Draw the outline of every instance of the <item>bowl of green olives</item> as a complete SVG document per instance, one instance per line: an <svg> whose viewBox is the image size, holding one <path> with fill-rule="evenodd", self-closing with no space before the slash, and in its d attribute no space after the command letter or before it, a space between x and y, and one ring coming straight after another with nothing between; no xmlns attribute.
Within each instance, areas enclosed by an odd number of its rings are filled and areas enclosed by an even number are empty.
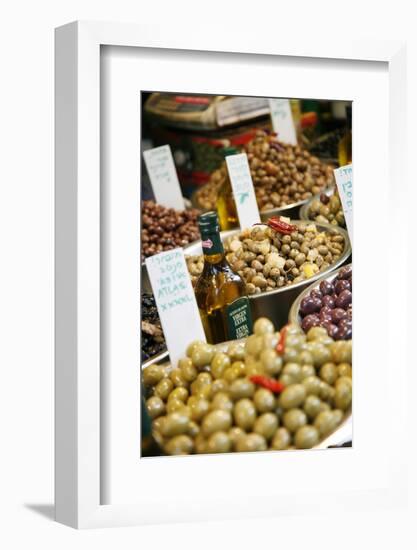
<svg viewBox="0 0 417 550"><path fill-rule="evenodd" d="M152 420L152 433L164 455L181 455L325 448L343 443L351 437L352 369L352 341L334 341L322 327L314 327L305 335L298 325L289 324L278 332L268 318L258 318L254 324L254 333L246 339L213 345L202 342L191 342L177 365L171 365L167 354L162 360L143 365L142 379L146 410Z"/></svg>

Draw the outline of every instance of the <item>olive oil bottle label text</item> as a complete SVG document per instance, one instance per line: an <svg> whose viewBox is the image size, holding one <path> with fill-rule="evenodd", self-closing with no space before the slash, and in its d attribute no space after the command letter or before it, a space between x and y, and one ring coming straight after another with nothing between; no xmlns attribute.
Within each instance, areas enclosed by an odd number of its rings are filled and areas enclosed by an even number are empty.
<svg viewBox="0 0 417 550"><path fill-rule="evenodd" d="M236 300L227 306L226 311L226 318L228 334L228 338L230 340L243 338L249 336L252 332L252 320L249 299L246 297L241 297Z"/></svg>

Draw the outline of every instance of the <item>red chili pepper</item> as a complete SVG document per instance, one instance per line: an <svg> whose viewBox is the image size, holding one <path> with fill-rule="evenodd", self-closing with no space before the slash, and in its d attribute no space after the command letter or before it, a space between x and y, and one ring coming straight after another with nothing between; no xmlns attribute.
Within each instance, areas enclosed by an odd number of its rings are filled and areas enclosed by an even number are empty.
<svg viewBox="0 0 417 550"><path fill-rule="evenodd" d="M297 230L297 225L289 224L281 220L280 217L272 217L267 220L266 224L275 231L283 234L288 235ZM253 225L266 225L261 223L257 223Z"/></svg>
<svg viewBox="0 0 417 550"><path fill-rule="evenodd" d="M289 327L285 326L281 329L280 333L280 337L277 345L276 348L277 353L281 355L284 353L285 349L285 344L287 329Z"/></svg>
<svg viewBox="0 0 417 550"><path fill-rule="evenodd" d="M281 393L285 388L284 384L273 379L262 375L253 375L249 377L250 381L269 390L274 393Z"/></svg>

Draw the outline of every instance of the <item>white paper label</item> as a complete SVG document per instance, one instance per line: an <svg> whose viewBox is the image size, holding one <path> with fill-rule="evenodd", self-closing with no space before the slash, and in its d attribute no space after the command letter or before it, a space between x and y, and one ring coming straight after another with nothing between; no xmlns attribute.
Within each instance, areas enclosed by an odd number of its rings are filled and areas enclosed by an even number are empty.
<svg viewBox="0 0 417 550"><path fill-rule="evenodd" d="M269 99L271 120L273 129L278 135L278 139L283 142L292 145L297 145L297 137L291 109L290 101L287 99L273 99Z"/></svg>
<svg viewBox="0 0 417 550"><path fill-rule="evenodd" d="M226 161L232 188L241 229L249 228L254 224L260 222L260 216L247 157L246 152L241 154L231 155L226 157Z"/></svg>
<svg viewBox="0 0 417 550"><path fill-rule="evenodd" d="M145 262L156 303L170 358L171 364L177 367L178 360L184 356L188 344L194 340L206 341L206 338L187 267L183 250L179 248L155 255L146 259Z"/></svg>
<svg viewBox="0 0 417 550"><path fill-rule="evenodd" d="M352 164L335 169L334 172L335 178L338 190L342 205L347 228L350 240L353 241L353 171Z"/></svg>
<svg viewBox="0 0 417 550"><path fill-rule="evenodd" d="M165 145L142 152L155 197L156 202L168 208L173 208L179 210L184 210L184 202L171 150L169 145Z"/></svg>

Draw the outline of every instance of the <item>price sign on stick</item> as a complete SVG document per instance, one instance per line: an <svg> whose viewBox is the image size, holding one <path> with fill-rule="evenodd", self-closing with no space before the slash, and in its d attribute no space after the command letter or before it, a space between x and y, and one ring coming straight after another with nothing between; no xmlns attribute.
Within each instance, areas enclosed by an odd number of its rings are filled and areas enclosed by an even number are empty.
<svg viewBox="0 0 417 550"><path fill-rule="evenodd" d="M347 228L351 242L353 239L353 171L352 164L335 169L334 172L335 178L338 190L342 205Z"/></svg>
<svg viewBox="0 0 417 550"><path fill-rule="evenodd" d="M143 152L145 163L149 176L155 197L156 202L168 208L173 208L179 210L184 210L184 202L171 150L169 145L166 145L148 150Z"/></svg>
<svg viewBox="0 0 417 550"><path fill-rule="evenodd" d="M297 136L291 109L290 101L287 99L269 99L270 112L273 130L278 134L278 139L283 142L293 145L297 145Z"/></svg>
<svg viewBox="0 0 417 550"><path fill-rule="evenodd" d="M231 155L226 157L227 168L229 174L234 197L238 216L241 229L249 228L254 224L260 222L260 217L249 166L246 153L241 154Z"/></svg>
<svg viewBox="0 0 417 550"><path fill-rule="evenodd" d="M148 257L145 261L166 342L170 357L171 364L175 367L179 359L184 356L186 348L191 341L195 340L206 341L205 335L199 312L187 267L183 250L179 248Z"/></svg>

